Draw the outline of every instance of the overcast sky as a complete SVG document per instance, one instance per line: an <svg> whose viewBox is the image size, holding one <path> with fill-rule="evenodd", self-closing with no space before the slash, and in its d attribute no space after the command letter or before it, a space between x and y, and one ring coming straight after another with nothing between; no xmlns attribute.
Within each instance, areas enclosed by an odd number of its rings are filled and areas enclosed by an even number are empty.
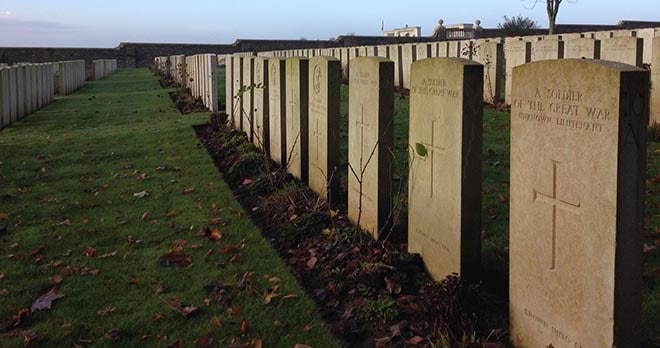
<svg viewBox="0 0 660 348"><path fill-rule="evenodd" d="M542 27L548 27L544 4L530 10L527 0L438 0L432 1L410 0L351 0L309 1L259 0L158 0L0 0L0 46L115 47L121 42L231 43L238 39L293 39L324 40L344 34L369 35L380 35L383 22L385 30L406 26L422 26L422 35L430 35L438 19L444 19L445 24L473 23L475 19L480 19L484 28L496 28L505 15L511 17L519 14L530 17ZM561 7L557 22L568 24L615 24L619 19L660 21L660 0L578 0L575 4L565 0Z"/></svg>

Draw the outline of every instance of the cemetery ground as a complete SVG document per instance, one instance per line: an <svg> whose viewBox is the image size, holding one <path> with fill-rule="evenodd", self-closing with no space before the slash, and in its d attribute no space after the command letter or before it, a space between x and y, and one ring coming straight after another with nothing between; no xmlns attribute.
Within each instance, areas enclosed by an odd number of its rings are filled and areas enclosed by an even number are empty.
<svg viewBox="0 0 660 348"><path fill-rule="evenodd" d="M181 116L151 73L144 69L124 70L103 80L91 83L72 95L61 98L2 132L0 139L0 335L0 346L136 346L205 346L210 339L218 346L259 347L291 347L298 343L324 348L339 345L321 319L314 303L305 294L268 242L264 240L226 186L191 127L207 121L207 112Z"/></svg>
<svg viewBox="0 0 660 348"><path fill-rule="evenodd" d="M255 153L245 144L214 156L247 210L239 206L195 134L219 130L217 114L205 128L209 113L179 114L153 76L145 70L125 70L61 99L2 132L0 139L0 320L0 346L21 346L25 342L40 346L177 346L203 344L209 337L221 346L293 346L296 342L322 348L342 344L328 332L346 332L344 339L365 341L363 323L370 323L372 333L385 345L426 345L424 337L414 335L430 329L415 327L414 317L448 319L443 310L459 310L460 319L448 324L450 329L464 329L462 321L506 329L501 317L471 318L470 313L499 311L506 317L506 299L508 260L509 113L484 109L483 184L483 278L487 287L466 286L455 279L424 287L427 278L419 270L420 261L402 251L405 238L396 232L405 231L408 97L395 97L396 181L402 183L397 205L400 229L394 231L386 248L351 229L340 209L305 215L304 202L315 202L308 191L289 181L282 190L267 193L280 201L258 201L265 184L241 171L230 172L239 153ZM660 270L660 204L660 143L649 141L644 262L643 342L647 347L660 345L660 291L657 286ZM201 140L210 148L242 143L239 133L226 134ZM285 259L284 263L248 218L248 211L258 225L269 225L262 216L270 215L276 221L262 231ZM466 341L496 341L496 333L451 332L452 336L466 334ZM346 139L347 88L342 86L342 136ZM317 301L316 306L298 286L284 264L300 276L300 281ZM267 211L268 203L278 202L286 211L276 216ZM320 309L330 319L332 314L341 319L325 325L316 310ZM405 295L421 288L429 294L448 294L444 297ZM434 344L439 347L450 331L436 333ZM345 154L341 171L348 173ZM483 294L485 287L495 295ZM341 153L348 151L344 140Z"/></svg>

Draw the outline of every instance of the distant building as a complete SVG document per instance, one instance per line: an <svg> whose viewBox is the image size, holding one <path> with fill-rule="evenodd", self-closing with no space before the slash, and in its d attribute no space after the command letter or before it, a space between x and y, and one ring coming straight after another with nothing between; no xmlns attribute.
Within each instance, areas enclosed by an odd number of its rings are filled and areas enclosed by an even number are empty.
<svg viewBox="0 0 660 348"><path fill-rule="evenodd" d="M384 36L389 37L420 37L421 35L421 27L417 26L413 27L408 27L408 25L407 25L403 28L397 28L393 30L389 31L385 31L383 32Z"/></svg>

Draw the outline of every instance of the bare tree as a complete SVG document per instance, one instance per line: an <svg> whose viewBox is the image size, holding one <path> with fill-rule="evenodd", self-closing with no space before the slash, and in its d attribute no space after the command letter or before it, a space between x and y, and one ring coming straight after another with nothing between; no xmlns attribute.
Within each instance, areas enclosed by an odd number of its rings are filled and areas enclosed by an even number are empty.
<svg viewBox="0 0 660 348"><path fill-rule="evenodd" d="M531 5L528 8L526 5L526 8L531 10L537 6L537 4L545 2L546 4L546 8L548 16L548 20L549 34L555 34L556 19L558 14L559 8L561 4L564 0L520 0L528 3ZM578 0L565 0L566 2L571 3L576 3Z"/></svg>

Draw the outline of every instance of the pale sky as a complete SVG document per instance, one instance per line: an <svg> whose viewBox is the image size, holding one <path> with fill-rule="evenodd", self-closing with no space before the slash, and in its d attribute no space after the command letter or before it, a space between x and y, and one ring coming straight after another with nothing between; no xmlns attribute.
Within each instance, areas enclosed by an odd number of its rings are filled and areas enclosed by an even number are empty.
<svg viewBox="0 0 660 348"><path fill-rule="evenodd" d="M544 4L528 11L526 0L446 0L424 1L420 0L372 1L359 0L301 1L269 0L158 0L0 0L0 46L57 47L116 47L120 42L205 43L229 44L238 39L293 39L324 40L346 34L365 35L381 35L381 24L386 30L406 26L422 26L422 35L430 35L438 19L444 19L445 24L473 23L475 19L480 19L484 28L496 28L505 16L524 15L534 20L542 27L548 27ZM565 0L561 7L557 22L561 24L616 24L620 19L635 20L660 21L660 0L578 0L575 4Z"/></svg>

